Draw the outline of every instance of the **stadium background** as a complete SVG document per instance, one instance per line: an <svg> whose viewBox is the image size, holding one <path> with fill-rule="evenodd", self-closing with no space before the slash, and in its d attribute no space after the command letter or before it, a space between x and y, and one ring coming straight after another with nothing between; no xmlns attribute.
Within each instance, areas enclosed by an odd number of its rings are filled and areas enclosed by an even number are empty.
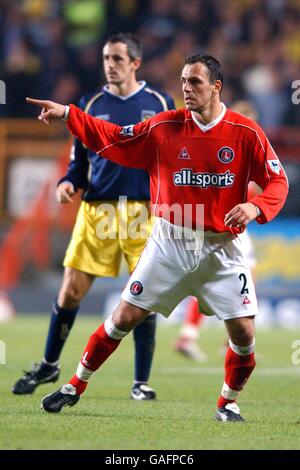
<svg viewBox="0 0 300 470"><path fill-rule="evenodd" d="M299 186L300 180L300 105L292 102L300 95L291 85L300 78L300 0L288 0L0 0L0 317L3 321L16 311L15 318L0 325L1 449L299 449L299 402L300 324L300 224ZM291 189L285 208L275 221L265 226L249 225L257 255L257 288L261 310L257 335L258 366L239 402L247 421L246 426L219 427L212 419L223 370L223 358L218 353L224 339L223 325L210 320L200 342L210 360L202 366L176 355L171 346L180 327L170 319L179 319L182 310L158 327L157 344L151 381L158 393L157 403L134 404L128 397L132 376L132 340L122 342L120 349L90 386L84 401L74 410L65 410L62 416L46 416L38 410L41 397L53 391L53 384L41 386L32 397L16 397L9 391L23 369L41 357L49 320L48 313L61 281L62 261L80 198L72 205L60 207L54 200L55 183L68 164L70 141L63 124L47 127L36 121L37 110L25 103L25 96L44 97L63 102L77 102L80 95L93 90L102 82L101 49L107 35L121 31L136 32L145 47L144 64L138 76L174 95L178 107L182 105L179 78L184 56L198 50L216 55L224 64L226 79L222 97L227 106L238 99L249 99L258 110L260 122L267 132L284 165L290 181ZM81 312L63 354L61 381L67 380L73 373L86 338L99 322L97 317L84 314L108 314L126 278L125 271L121 279L99 279L83 303ZM211 323L218 324L220 328L210 328Z"/></svg>

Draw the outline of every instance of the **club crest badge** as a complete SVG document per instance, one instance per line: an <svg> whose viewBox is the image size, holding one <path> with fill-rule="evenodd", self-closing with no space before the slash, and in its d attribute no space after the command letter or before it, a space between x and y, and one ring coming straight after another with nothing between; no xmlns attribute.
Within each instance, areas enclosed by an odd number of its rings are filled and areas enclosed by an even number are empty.
<svg viewBox="0 0 300 470"><path fill-rule="evenodd" d="M142 110L141 117L141 121L143 121L147 120L152 117L155 116L156 112L151 110Z"/></svg>
<svg viewBox="0 0 300 470"><path fill-rule="evenodd" d="M138 281L133 281L130 287L130 291L132 295L136 296L140 295L143 291L143 287L142 283Z"/></svg>
<svg viewBox="0 0 300 470"><path fill-rule="evenodd" d="M229 147L222 147L218 152L218 159L223 163L229 163L233 160L234 156L235 155L233 150Z"/></svg>

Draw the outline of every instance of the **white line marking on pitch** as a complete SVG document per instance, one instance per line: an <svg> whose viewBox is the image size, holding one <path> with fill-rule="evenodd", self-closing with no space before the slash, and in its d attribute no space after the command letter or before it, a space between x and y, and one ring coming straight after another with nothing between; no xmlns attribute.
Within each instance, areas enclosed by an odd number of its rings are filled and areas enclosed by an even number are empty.
<svg viewBox="0 0 300 470"><path fill-rule="evenodd" d="M223 373L224 369L219 367L209 367L187 368L182 367L180 368L160 368L156 370L156 373L161 374L167 374L171 375L180 373L193 375L197 374L208 375L215 375ZM294 375L300 375L300 367L292 366L293 367L265 368L257 368L254 373L255 375L266 376L271 376Z"/></svg>

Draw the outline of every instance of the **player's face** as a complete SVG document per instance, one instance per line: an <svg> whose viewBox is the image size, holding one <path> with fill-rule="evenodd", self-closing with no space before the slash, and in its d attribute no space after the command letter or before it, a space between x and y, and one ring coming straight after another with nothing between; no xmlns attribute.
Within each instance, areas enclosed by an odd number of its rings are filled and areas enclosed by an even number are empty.
<svg viewBox="0 0 300 470"><path fill-rule="evenodd" d="M126 82L135 72L137 68L135 62L137 61L132 61L129 56L127 50L127 45L121 42L116 43L108 43L104 46L103 51L103 63L104 71L106 79L109 84L119 85Z"/></svg>
<svg viewBox="0 0 300 470"><path fill-rule="evenodd" d="M181 81L185 104L186 108L193 111L200 111L209 105L214 96L216 89L216 84L211 83L209 79L209 73L206 65L199 62L185 65L182 71Z"/></svg>

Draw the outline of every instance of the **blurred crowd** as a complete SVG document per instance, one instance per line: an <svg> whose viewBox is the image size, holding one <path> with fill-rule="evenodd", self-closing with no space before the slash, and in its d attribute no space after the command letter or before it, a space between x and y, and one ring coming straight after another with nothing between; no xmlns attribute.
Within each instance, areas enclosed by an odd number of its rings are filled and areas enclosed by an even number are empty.
<svg viewBox="0 0 300 470"><path fill-rule="evenodd" d="M0 79L6 82L7 105L0 107L0 116L29 116L36 111L23 103L25 96L44 97L65 103L76 102L82 94L94 91L103 81L101 61L101 48L108 35L122 31L135 33L141 40L144 50L144 62L139 76L151 84L172 94L179 108L182 104L179 75L183 64L184 57L198 51L214 55L223 63L225 70L225 85L223 91L223 101L228 105L238 99L251 100L258 112L260 123L267 128L300 124L300 106L292 103L292 82L300 79L300 0L0 0Z"/></svg>

